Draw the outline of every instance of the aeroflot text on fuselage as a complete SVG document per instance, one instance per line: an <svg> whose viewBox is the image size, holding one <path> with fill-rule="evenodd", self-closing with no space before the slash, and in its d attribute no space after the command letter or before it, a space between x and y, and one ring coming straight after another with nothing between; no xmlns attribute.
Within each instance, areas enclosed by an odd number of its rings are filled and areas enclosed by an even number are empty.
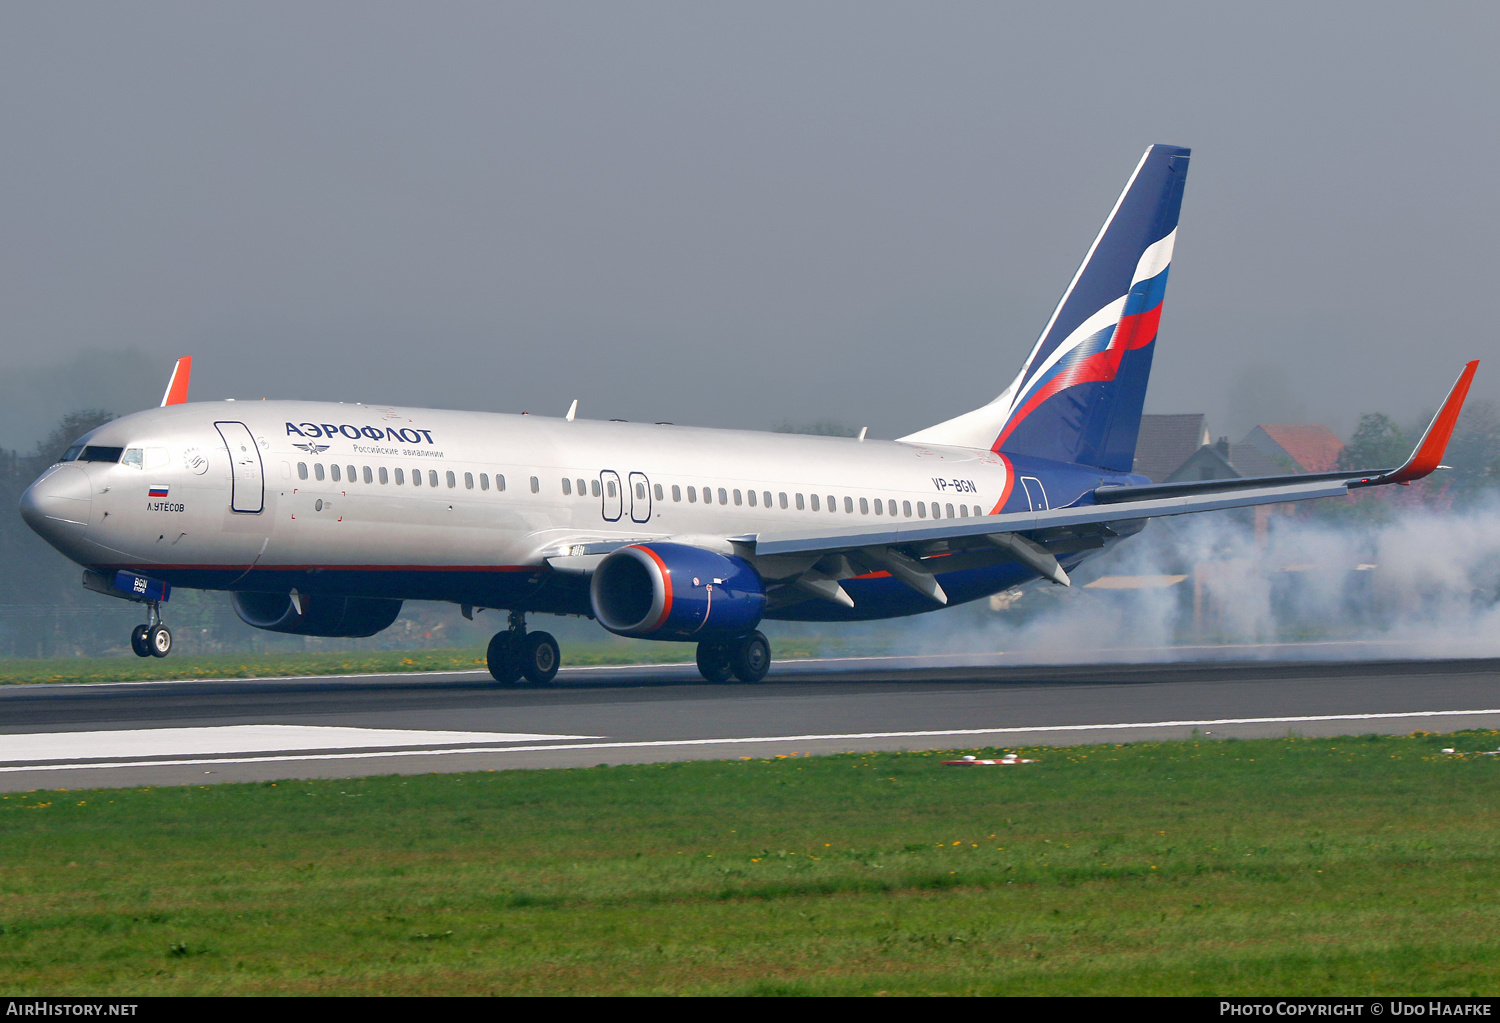
<svg viewBox="0 0 1500 1023"><path fill-rule="evenodd" d="M322 424L285 422L286 434L310 438L331 438L342 436L351 440L367 439L374 441L389 440L411 444L424 443L431 445L435 443L429 430L372 426L358 426L351 424Z"/></svg>

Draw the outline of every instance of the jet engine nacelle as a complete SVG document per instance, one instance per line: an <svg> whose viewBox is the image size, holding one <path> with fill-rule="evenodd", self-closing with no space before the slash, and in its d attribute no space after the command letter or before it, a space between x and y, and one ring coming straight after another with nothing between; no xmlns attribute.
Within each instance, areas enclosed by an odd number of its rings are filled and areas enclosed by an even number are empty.
<svg viewBox="0 0 1500 1023"><path fill-rule="evenodd" d="M379 598L334 596L315 594L300 594L295 603L287 593L237 592L231 597L235 613L247 624L263 630L306 636L360 638L372 636L391 625L401 611L402 601Z"/></svg>
<svg viewBox="0 0 1500 1023"><path fill-rule="evenodd" d="M624 636L669 640L717 641L742 637L756 627L766 608L766 594L760 577L747 561L691 546L672 543L644 543L621 548L604 557L593 573L589 592L594 616L606 629Z"/></svg>

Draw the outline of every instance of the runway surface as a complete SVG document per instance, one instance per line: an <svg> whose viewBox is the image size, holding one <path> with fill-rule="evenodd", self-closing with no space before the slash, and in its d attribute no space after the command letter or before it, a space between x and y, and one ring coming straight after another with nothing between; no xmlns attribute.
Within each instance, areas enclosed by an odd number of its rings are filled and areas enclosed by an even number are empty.
<svg viewBox="0 0 1500 1023"><path fill-rule="evenodd" d="M612 764L866 750L953 749L1134 741L1206 735L1222 737L1428 732L1500 727L1500 659L1128 664L918 667L915 660L854 658L780 663L766 683L706 685L691 666L566 668L550 688L501 688L479 672L5 687L0 690L0 790L108 787Z"/></svg>

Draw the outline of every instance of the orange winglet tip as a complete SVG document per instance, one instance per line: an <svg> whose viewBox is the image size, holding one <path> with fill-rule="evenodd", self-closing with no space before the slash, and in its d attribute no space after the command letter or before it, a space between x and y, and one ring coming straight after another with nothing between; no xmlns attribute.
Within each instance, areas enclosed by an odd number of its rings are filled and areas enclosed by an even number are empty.
<svg viewBox="0 0 1500 1023"><path fill-rule="evenodd" d="M162 407L186 403L188 394L191 372L192 356L182 356L176 362L161 403Z"/></svg>
<svg viewBox="0 0 1500 1023"><path fill-rule="evenodd" d="M1408 461L1379 482L1404 484L1426 476L1439 467L1479 364L1478 359L1468 362L1441 407L1424 433L1421 440Z"/></svg>

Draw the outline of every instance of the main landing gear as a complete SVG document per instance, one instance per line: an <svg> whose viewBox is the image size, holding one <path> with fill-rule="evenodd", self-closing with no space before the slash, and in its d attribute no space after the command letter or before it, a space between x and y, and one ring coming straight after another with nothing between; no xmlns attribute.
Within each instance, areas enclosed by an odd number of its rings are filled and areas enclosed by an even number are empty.
<svg viewBox="0 0 1500 1023"><path fill-rule="evenodd" d="M515 684L522 678L535 685L544 685L552 682L557 673L560 662L560 649L553 636L545 632L526 632L525 612L511 611L509 617L509 629L492 637L487 650L487 665L492 676L499 683L508 685Z"/></svg>
<svg viewBox="0 0 1500 1023"><path fill-rule="evenodd" d="M136 655L142 657L154 656L159 658L167 656L171 652L173 640L169 629L162 623L159 604L153 601L148 603L148 622L137 626L131 631L131 646Z"/></svg>
<svg viewBox="0 0 1500 1023"><path fill-rule="evenodd" d="M758 683L766 677L771 663L771 653L768 639L760 631L753 631L748 635L732 642L719 644L704 642L697 644L697 665L701 675L709 682L722 683L734 677L745 683Z"/></svg>

